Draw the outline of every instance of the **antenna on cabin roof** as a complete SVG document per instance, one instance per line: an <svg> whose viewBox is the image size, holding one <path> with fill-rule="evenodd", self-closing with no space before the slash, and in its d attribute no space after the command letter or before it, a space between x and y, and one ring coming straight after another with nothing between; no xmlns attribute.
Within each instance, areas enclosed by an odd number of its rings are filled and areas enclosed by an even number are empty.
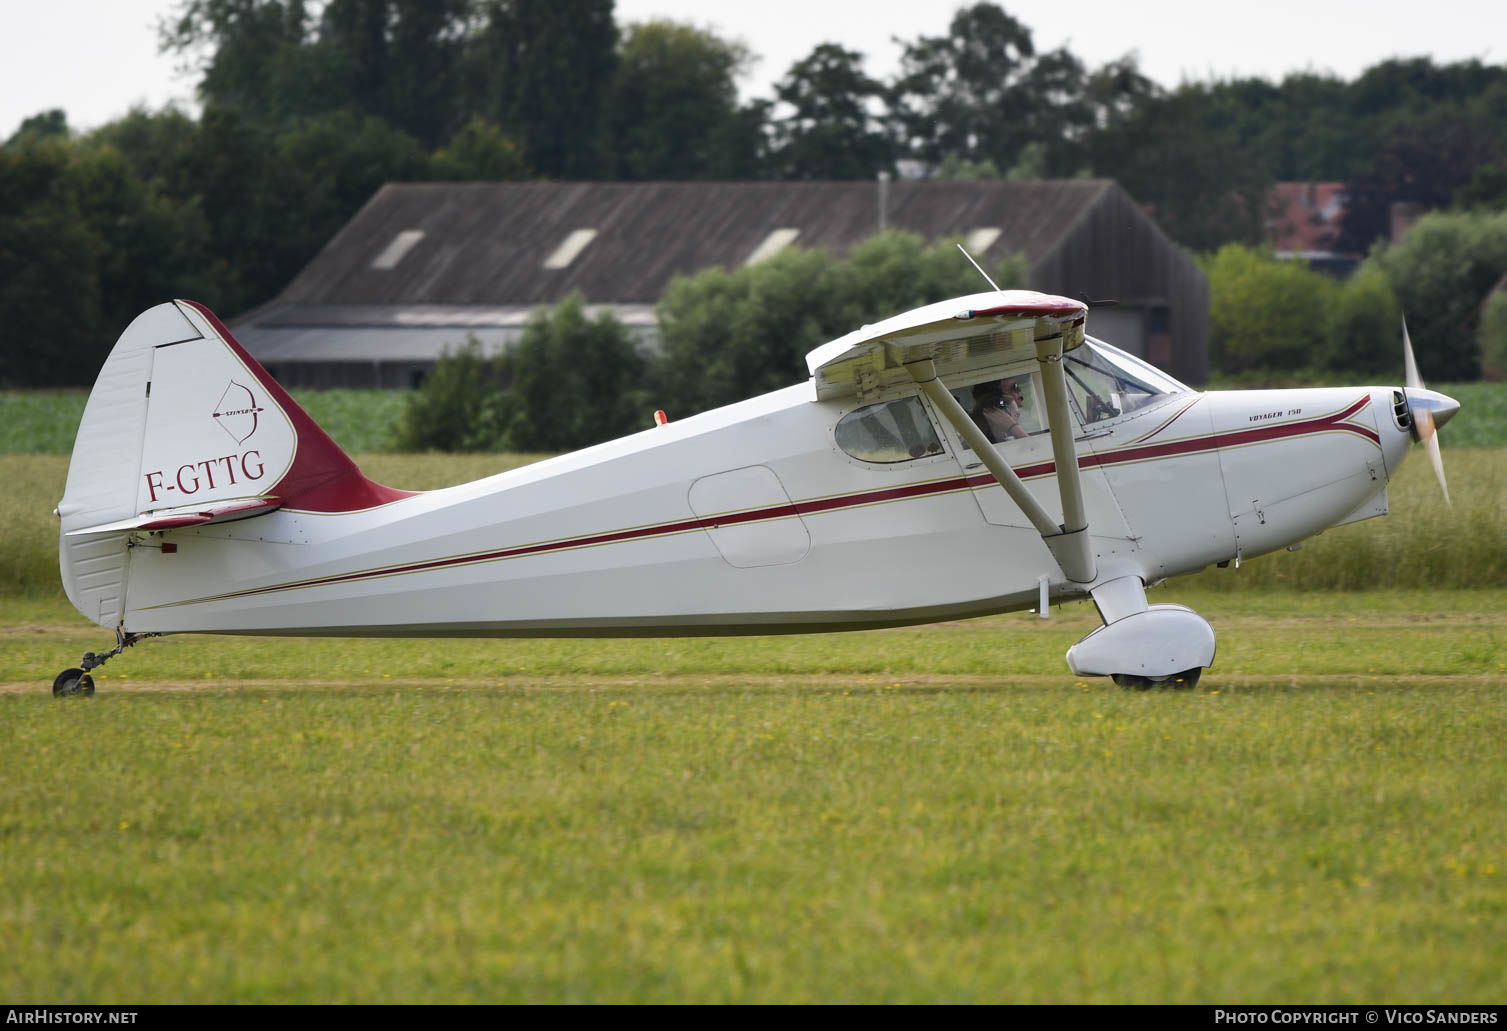
<svg viewBox="0 0 1507 1031"><path fill-rule="evenodd" d="M996 292L1003 294L1003 292L988 275L969 253L960 242L957 246L959 250Z"/></svg>

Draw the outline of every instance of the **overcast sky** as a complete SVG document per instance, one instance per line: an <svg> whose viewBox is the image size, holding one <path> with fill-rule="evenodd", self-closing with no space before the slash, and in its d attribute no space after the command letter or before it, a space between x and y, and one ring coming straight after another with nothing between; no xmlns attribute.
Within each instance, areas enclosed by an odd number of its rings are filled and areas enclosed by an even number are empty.
<svg viewBox="0 0 1507 1031"><path fill-rule="evenodd" d="M1491 64L1507 61L1507 3L1497 0L1264 0L1259 4L1234 4L1195 0L1013 0L1001 6L1031 29L1039 50L1066 45L1091 68L1135 50L1147 75L1168 87L1186 79L1255 75L1276 79L1291 70L1329 71L1350 79L1368 66L1392 56L1431 56L1440 63L1476 57ZM175 99L191 104L194 78L178 73L174 56L158 54L156 24L179 0L0 0L0 140L10 135L25 117L56 106L64 109L74 129L89 129L121 115L138 102L155 108ZM772 84L819 42L837 42L866 54L868 73L883 80L898 68L899 48L892 39L944 34L956 5L888 0L758 0L741 3L710 3L705 0L617 0L619 23L663 17L694 23L743 40L761 59L742 86L745 96L772 96Z"/></svg>

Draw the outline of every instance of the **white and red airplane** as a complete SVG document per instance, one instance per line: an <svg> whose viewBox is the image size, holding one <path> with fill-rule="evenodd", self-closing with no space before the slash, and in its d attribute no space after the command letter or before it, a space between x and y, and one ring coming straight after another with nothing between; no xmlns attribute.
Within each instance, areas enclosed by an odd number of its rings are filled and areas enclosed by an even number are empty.
<svg viewBox="0 0 1507 1031"><path fill-rule="evenodd" d="M1423 389L1406 342L1407 385L1200 393L1085 332L1085 303L1032 292L1004 290L943 301L867 326L810 352L806 383L468 484L416 494L371 482L202 305L179 300L147 310L127 328L103 366L81 421L61 504L60 565L67 596L84 616L117 634L117 647L57 676L54 695L92 694L91 669L142 637L174 633L337 636L667 636L826 631L917 624L1092 599L1104 622L1066 653L1076 675L1109 675L1125 687L1194 683L1215 657L1215 635L1206 620L1182 605L1148 605L1145 588L1173 576L1287 547L1329 527L1385 514L1388 487L1412 441L1426 441L1443 485L1434 430L1459 408L1451 398Z"/></svg>

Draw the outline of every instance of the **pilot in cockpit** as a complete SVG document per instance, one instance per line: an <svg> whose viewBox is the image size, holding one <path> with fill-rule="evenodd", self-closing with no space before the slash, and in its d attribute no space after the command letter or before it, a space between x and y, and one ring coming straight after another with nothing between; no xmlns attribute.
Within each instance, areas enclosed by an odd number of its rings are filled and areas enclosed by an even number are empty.
<svg viewBox="0 0 1507 1031"><path fill-rule="evenodd" d="M1011 438L1023 438L1029 434L1021 424L1021 405L1024 397L1015 377L1007 377L1002 380L981 382L973 386L974 404L969 416L992 443L999 443Z"/></svg>

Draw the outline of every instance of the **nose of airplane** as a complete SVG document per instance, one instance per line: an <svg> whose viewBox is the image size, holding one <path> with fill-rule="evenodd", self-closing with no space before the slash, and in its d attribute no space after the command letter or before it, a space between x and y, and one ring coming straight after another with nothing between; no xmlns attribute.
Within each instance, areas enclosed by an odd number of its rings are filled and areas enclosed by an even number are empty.
<svg viewBox="0 0 1507 1031"><path fill-rule="evenodd" d="M1459 411L1460 406L1458 401L1442 393L1421 387L1407 387L1405 392L1410 410L1414 413L1413 434L1415 440L1423 440L1419 426L1426 421L1417 417L1420 411L1426 411L1434 429L1442 427Z"/></svg>

